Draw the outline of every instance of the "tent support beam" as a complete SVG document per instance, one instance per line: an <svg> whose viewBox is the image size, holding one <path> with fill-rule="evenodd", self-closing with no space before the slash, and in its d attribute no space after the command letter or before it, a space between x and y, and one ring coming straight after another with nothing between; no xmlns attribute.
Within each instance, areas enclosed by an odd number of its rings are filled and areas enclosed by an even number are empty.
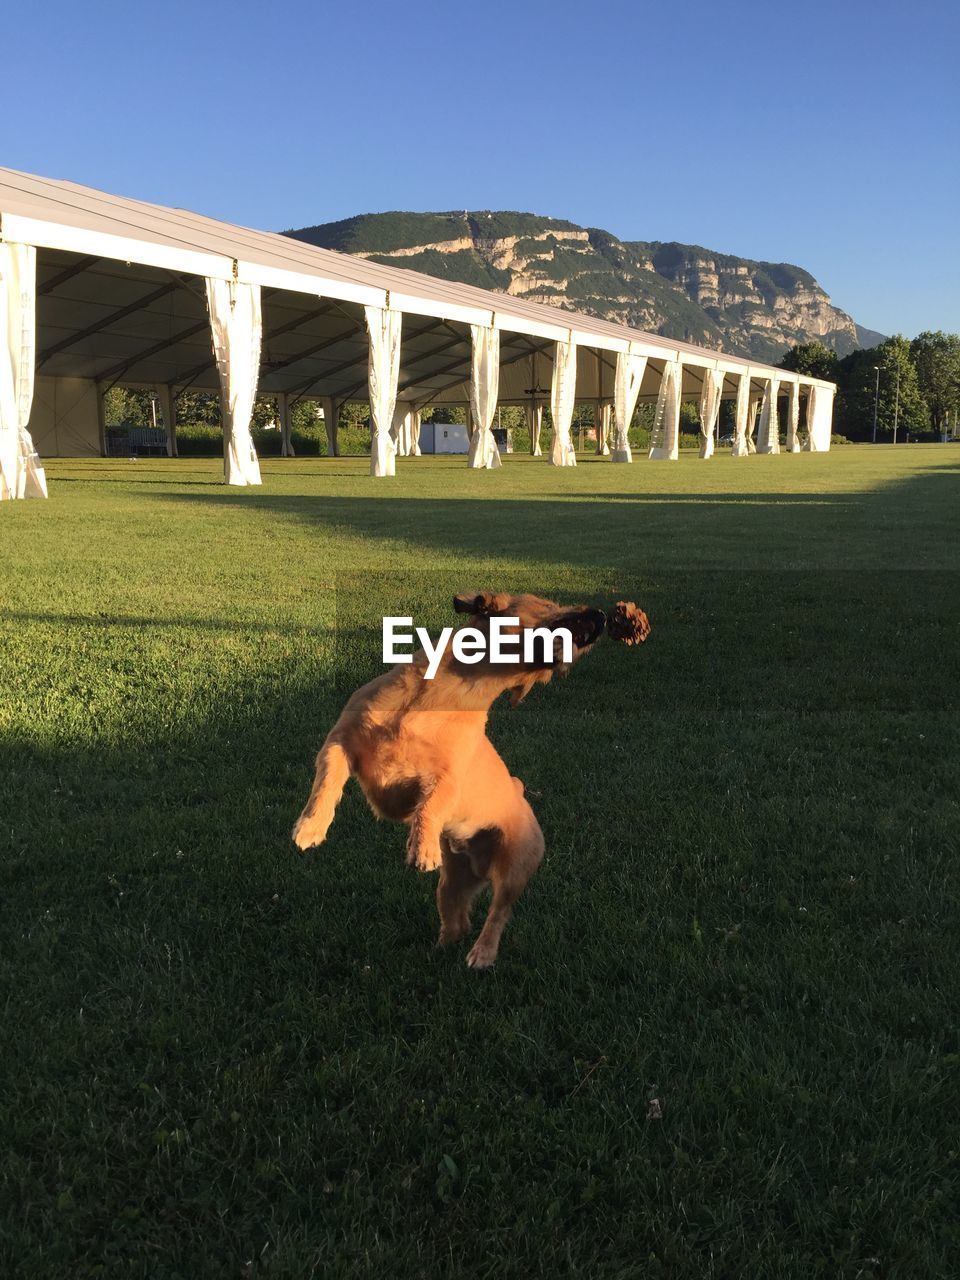
<svg viewBox="0 0 960 1280"><path fill-rule="evenodd" d="M91 325L70 335L39 353L37 359L38 370L52 357L128 316L136 311L141 310L180 287L178 280L164 285Z"/></svg>
<svg viewBox="0 0 960 1280"><path fill-rule="evenodd" d="M554 344L551 339L540 344L529 343L531 348L505 361L501 361L501 369L511 366L525 359L529 358L531 354L545 354ZM434 390L430 397L421 403L423 408L428 407L432 403L435 397L451 387L456 386L466 380L462 378L457 378Z"/></svg>
<svg viewBox="0 0 960 1280"><path fill-rule="evenodd" d="M37 291L38 296L45 295L54 291L61 285L90 268L102 259L97 256L85 256L77 263L65 269L39 287Z"/></svg>
<svg viewBox="0 0 960 1280"><path fill-rule="evenodd" d="M356 358L340 363L322 374L312 376L292 389L290 393L294 396L293 404L303 397L310 396L314 387L326 379L333 376L357 363ZM405 335L408 340L429 334L447 326L448 322L444 320L432 322ZM349 397L338 391L335 398L344 404ZM364 381L357 390L367 385ZM462 337L460 341L467 341Z"/></svg>
<svg viewBox="0 0 960 1280"><path fill-rule="evenodd" d="M420 354L403 363L402 367L406 370L423 361L434 357L468 340L459 334L430 351ZM346 402L351 399L367 384L364 382L349 389L342 397ZM398 393L407 389L411 386L416 385L417 379L410 379L398 386ZM446 366L440 372L445 372L447 368L457 366Z"/></svg>
<svg viewBox="0 0 960 1280"><path fill-rule="evenodd" d="M115 386L125 373L142 361L196 335L209 327L209 317L205 317L203 321L179 332L98 375L98 380L109 382L108 390ZM266 299L280 291L278 289L263 290L262 299ZM178 277L178 284L192 289L192 282ZM170 385L173 386L175 380L170 380ZM206 362L202 368L207 367Z"/></svg>
<svg viewBox="0 0 960 1280"><path fill-rule="evenodd" d="M99 375L100 381L109 382L108 390L114 386L126 372L145 359L192 337L205 330L209 330L209 321L207 317L203 321L179 332L171 337L160 342L131 358L107 370Z"/></svg>
<svg viewBox="0 0 960 1280"><path fill-rule="evenodd" d="M300 317L296 320L277 327L265 333L263 339L264 345L273 338L292 331L298 327L324 315L329 314L336 308L330 304ZM214 361L210 359L202 362L172 380L172 385L178 385L183 392L203 372L214 367ZM304 352L287 360L272 363L269 369L264 372L268 374L288 365L303 357ZM329 339L320 346L343 339L339 338ZM264 376L263 361L261 367L261 376Z"/></svg>

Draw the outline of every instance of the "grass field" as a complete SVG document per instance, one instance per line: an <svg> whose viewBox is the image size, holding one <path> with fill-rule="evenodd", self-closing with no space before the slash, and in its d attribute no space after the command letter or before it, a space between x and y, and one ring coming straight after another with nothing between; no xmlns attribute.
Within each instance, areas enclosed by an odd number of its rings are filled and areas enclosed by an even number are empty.
<svg viewBox="0 0 960 1280"><path fill-rule="evenodd" d="M365 459L265 462L262 490L224 490L214 462L50 462L50 502L0 505L0 947L0 1276L23 1277L725 1277L952 1277L960 1260L960 986L958 677L960 673L960 452L947 446L850 447L828 454L617 466L588 458L573 472L514 458L498 474L467 472L461 459L402 460L396 480L370 480ZM379 665L379 617L406 604L431 629L450 622L453 588L529 589L566 600L638 599L655 627L640 652L603 643L564 680L492 714L491 737L532 795L549 850L487 975L465 969L466 945L435 951L434 880L403 867L404 830L375 821L351 785L326 847L302 857L287 834L308 790L312 755L347 691Z"/></svg>

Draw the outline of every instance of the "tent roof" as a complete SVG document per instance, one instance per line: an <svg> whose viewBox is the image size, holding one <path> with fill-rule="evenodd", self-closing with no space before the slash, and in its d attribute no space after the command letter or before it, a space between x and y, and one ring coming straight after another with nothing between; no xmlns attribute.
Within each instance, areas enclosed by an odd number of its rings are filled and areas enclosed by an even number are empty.
<svg viewBox="0 0 960 1280"><path fill-rule="evenodd" d="M0 231L4 239L35 245L40 251L39 372L97 378L102 381L161 381L181 385L215 386L201 277L234 278L264 287L264 360L260 389L342 397L364 393L366 352L361 305L389 305L405 313L401 395L431 401L462 384L469 367L469 323L494 324L502 331L503 363L516 362L572 335L579 345L610 353L631 349L658 363L678 357L691 369L717 367L734 376L747 369L759 380L773 373L784 382L799 380L793 373L584 315L312 246L289 237L228 224L186 211L115 196L69 182L39 177L0 167Z"/></svg>

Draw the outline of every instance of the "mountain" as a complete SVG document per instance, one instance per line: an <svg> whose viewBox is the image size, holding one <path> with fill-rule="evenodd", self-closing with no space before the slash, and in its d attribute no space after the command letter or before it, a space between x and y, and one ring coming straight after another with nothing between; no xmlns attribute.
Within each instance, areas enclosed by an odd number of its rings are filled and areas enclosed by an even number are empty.
<svg viewBox="0 0 960 1280"><path fill-rule="evenodd" d="M792 343L817 339L844 355L882 337L857 325L851 317L836 307L811 274L798 267L745 259L696 246L670 242L622 241L606 231L529 213L483 211L477 212L369 214L283 233L308 243L570 309L767 362L776 361Z"/></svg>

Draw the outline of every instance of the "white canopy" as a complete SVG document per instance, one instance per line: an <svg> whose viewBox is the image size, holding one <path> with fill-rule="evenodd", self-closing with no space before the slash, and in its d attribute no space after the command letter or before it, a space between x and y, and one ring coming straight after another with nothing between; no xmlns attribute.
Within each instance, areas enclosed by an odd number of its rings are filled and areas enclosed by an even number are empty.
<svg viewBox="0 0 960 1280"><path fill-rule="evenodd" d="M731 396L742 373L748 375L755 394L775 375L786 393L793 382L808 387L812 379L585 315L315 247L285 236L227 224L189 212L114 196L69 182L36 177L0 167L0 227L3 241L37 247L37 373L43 378L90 380L102 390L119 383L219 391L206 302L207 279L259 286L263 320L259 394L286 393L291 407L299 397L324 398L337 406L350 399L367 399L369 349L364 307L403 313L397 397L418 407L470 401L471 324L500 333L500 403L548 401L556 342L594 349L599 358L578 361L576 400L609 397L619 353L648 357L640 400L655 401L665 366L682 363L682 396L699 400L706 370L723 373L723 396ZM37 395L44 404L51 396L44 387Z"/></svg>

